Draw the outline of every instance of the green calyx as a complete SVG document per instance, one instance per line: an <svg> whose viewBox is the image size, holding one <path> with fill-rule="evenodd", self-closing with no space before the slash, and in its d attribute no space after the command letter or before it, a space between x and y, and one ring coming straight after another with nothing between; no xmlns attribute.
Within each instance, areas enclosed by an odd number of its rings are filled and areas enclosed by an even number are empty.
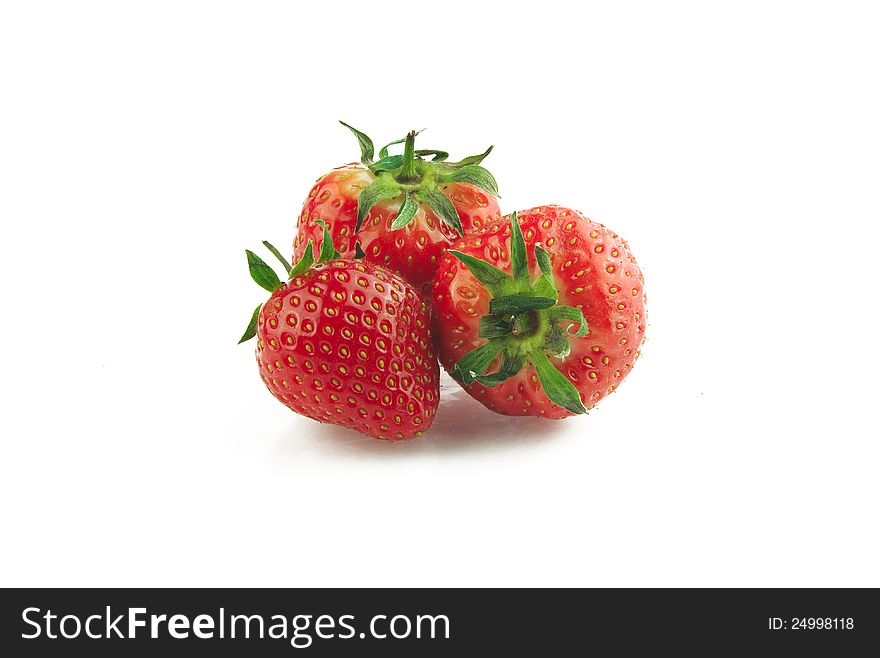
<svg viewBox="0 0 880 658"><path fill-rule="evenodd" d="M482 260L455 250L448 252L460 260L491 294L488 314L480 319L479 334L487 342L462 357L454 366L450 374L466 387L475 382L491 388L518 374L528 362L534 366L542 389L553 403L575 414L585 413L586 409L575 386L553 365L548 356L565 359L570 353L570 339L584 337L589 329L581 309L557 304L559 297L552 272L550 256L539 244L535 246L534 253L540 272L533 282L529 271L525 242L515 213L512 214L510 249L512 270L509 274ZM491 364L500 357L500 367L494 372L487 372Z"/></svg>
<svg viewBox="0 0 880 658"><path fill-rule="evenodd" d="M321 221L316 221L324 231L317 259L315 259L313 245L310 241L303 255L297 263L291 266L276 247L267 241L263 241L263 245L276 257L281 264L288 280L306 273L316 263L321 263L341 257L339 253L335 248L327 226ZM273 293L284 284L273 268L252 251L246 250L247 259L250 276L259 286L270 293ZM249 340L255 336L259 313L263 304L259 304L254 310L244 333L238 342L240 344Z"/></svg>
<svg viewBox="0 0 880 658"><path fill-rule="evenodd" d="M358 211L356 227L357 232L372 208L380 201L401 198L401 205L392 224L392 230L403 228L411 222L420 204L427 206L448 226L458 234L462 236L462 227L455 207L443 191L443 187L453 182L468 183L480 188L492 196L498 197L497 183L491 173L480 164L492 150L492 146L482 153L454 162L446 162L449 154L444 151L429 149L415 149L415 139L419 131L412 131L404 138L393 141L381 148L376 155L373 142L366 134L341 121L342 125L350 129L358 140L361 152L361 163L368 167L376 177L372 184L362 191L358 199ZM401 144L405 145L402 154L389 155L389 148Z"/></svg>

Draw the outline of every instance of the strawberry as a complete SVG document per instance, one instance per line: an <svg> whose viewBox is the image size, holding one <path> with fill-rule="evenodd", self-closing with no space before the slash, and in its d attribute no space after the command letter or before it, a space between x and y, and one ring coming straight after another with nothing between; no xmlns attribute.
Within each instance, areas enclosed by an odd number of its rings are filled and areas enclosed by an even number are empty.
<svg viewBox="0 0 880 658"><path fill-rule="evenodd" d="M414 148L415 132L382 148L374 162L374 144L367 135L343 123L358 139L361 150L361 162L340 167L321 177L311 189L300 214L293 252L294 260L299 260L312 240L319 240L322 230L317 221L325 222L341 255L352 257L362 253L367 261L384 266L400 274L419 289L432 281L439 258L452 240L500 217L495 178L479 164L492 151L490 146L484 153L453 163L446 162L447 153L434 150L418 150ZM402 143L405 147L403 155L389 155L389 147Z"/></svg>
<svg viewBox="0 0 880 658"><path fill-rule="evenodd" d="M241 343L257 335L256 356L262 380L276 398L292 410L320 422L331 423L354 429L380 440L405 440L419 435L431 426L439 402L439 368L433 350L429 306L422 300L416 290L403 279L374 264L339 256L325 226L319 256L315 261L311 242L297 264L290 268L277 249L265 243L288 270L289 280L283 283L271 267L253 252L246 251L251 277L271 294L269 300L256 308Z"/></svg>
<svg viewBox="0 0 880 658"><path fill-rule="evenodd" d="M503 414L561 418L585 412L618 386L637 360L645 329L645 299L642 274L626 242L613 232L576 211L551 205L516 213L455 242L440 262L434 284L433 295L439 356L444 368L475 398L489 408Z"/></svg>

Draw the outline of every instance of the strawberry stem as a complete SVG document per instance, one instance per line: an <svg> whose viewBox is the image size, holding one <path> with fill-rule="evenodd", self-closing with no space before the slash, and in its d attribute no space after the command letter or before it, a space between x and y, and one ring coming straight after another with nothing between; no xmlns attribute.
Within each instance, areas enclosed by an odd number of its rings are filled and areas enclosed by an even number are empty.
<svg viewBox="0 0 880 658"><path fill-rule="evenodd" d="M417 131L410 131L407 135L405 141L402 167L396 181L403 184L410 184L419 182L420 178L416 165L414 142Z"/></svg>

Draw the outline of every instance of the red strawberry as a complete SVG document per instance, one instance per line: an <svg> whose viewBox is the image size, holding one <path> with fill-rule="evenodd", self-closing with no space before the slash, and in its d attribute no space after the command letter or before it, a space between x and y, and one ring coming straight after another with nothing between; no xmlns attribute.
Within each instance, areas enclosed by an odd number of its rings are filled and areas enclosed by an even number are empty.
<svg viewBox="0 0 880 658"><path fill-rule="evenodd" d="M434 283L435 323L441 363L464 387L466 391L489 408L506 415L534 415L557 419L588 410L619 385L637 360L645 329L645 299L642 274L624 239L574 210L557 206L543 206L512 215L456 242L442 259Z"/></svg>
<svg viewBox="0 0 880 658"><path fill-rule="evenodd" d="M414 150L415 132L382 148L374 162L374 147L370 137L344 124L354 132L361 146L361 163L339 167L319 179L309 193L301 212L294 244L294 260L298 260L312 240L319 240L322 230L315 220L325 222L339 250L344 256L354 257L356 253L363 253L365 260L384 266L398 273L418 288L431 282L439 259L447 246L457 237L500 217L495 179L480 164L490 151L452 163L446 162L447 153L433 150ZM403 155L388 155L389 146L405 142ZM433 156L429 162L422 156Z"/></svg>
<svg viewBox="0 0 880 658"><path fill-rule="evenodd" d="M246 254L253 279L272 294L268 301L256 310L240 343L256 335L258 339L256 355L261 377L273 395L293 411L318 421L344 426L382 440L406 440L421 434L431 426L439 402L439 369L433 350L430 325L430 310L414 288L399 277L371 263L339 256L325 228L320 255L315 263L311 243L300 261L291 269L273 246L266 244L289 270L289 281L282 283L271 267L250 251Z"/></svg>

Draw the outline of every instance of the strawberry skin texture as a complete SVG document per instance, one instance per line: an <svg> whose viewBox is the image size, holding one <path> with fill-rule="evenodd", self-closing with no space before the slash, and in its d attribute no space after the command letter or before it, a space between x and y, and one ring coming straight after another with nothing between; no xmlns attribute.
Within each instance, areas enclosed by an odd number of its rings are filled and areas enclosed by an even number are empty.
<svg viewBox="0 0 880 658"><path fill-rule="evenodd" d="M431 427L439 400L439 370L432 343L430 309L413 287L396 276L373 264L344 258L314 265L305 275L297 276L276 290L262 308L258 316L256 358L263 381L277 399L297 413L324 423L331 423L354 429L374 438L393 441L411 439Z"/></svg>
<svg viewBox="0 0 880 658"><path fill-rule="evenodd" d="M643 276L626 242L620 236L575 210L553 205L535 207L517 214L526 245L530 272L535 270L534 244L539 244L550 253L553 273L560 292L559 303L581 309L590 328L587 336L571 339L571 354L563 359L551 355L550 360L576 388L585 407L591 408L615 389L630 371L638 358L644 335L646 318ZM488 313L489 297L485 289L459 260L446 253L441 260L433 287L436 335L440 362L447 371L464 355L486 342L478 336L480 317ZM514 377L490 389L475 381L464 389L491 410L507 415L530 415L556 419L573 415L568 411L552 403L540 387L534 367L528 364ZM484 260L505 271L510 271L510 218L506 217L456 241L451 248Z"/></svg>
<svg viewBox="0 0 880 658"><path fill-rule="evenodd" d="M391 225L402 202L402 198L379 201L369 212L359 232L355 234L358 196L377 178L369 169L360 164L350 164L333 170L318 180L309 193L299 217L297 232L293 246L293 262L298 261L310 240L319 240L323 230L314 221L323 220L327 225L337 249L343 256L354 257L356 242L360 242L366 260L397 272L418 288L429 285L436 271L437 263L447 247L458 237L431 209L421 204L413 221L403 228L392 232ZM458 213L465 236L501 217L497 200L476 186L466 183L451 183L443 188Z"/></svg>

